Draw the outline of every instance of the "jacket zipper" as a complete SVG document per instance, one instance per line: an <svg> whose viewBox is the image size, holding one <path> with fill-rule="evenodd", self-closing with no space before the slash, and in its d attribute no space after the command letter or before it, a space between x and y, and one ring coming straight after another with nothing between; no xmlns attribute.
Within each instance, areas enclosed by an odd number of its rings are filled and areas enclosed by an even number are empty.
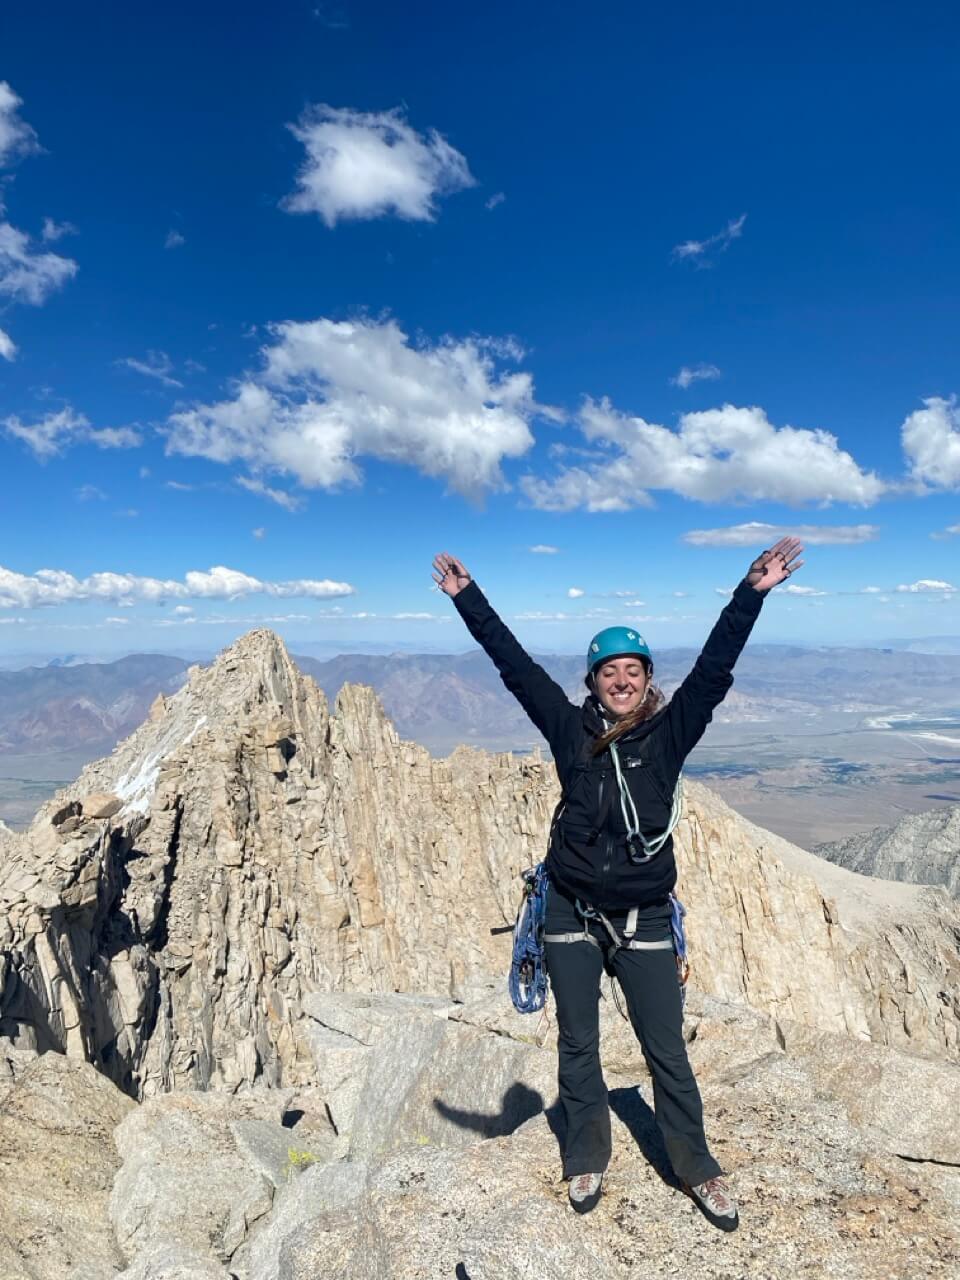
<svg viewBox="0 0 960 1280"><path fill-rule="evenodd" d="M600 889L599 900L604 901L606 896L607 883L611 867L612 855L612 841L606 833L601 833L604 843L604 860L601 871ZM603 788L606 774L601 771L598 792L598 812L603 813Z"/></svg>

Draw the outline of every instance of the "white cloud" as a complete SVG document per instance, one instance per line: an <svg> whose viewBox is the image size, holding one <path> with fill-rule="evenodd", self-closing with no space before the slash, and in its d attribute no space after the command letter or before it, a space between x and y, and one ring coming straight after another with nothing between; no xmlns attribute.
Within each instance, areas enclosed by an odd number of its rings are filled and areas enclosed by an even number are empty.
<svg viewBox="0 0 960 1280"><path fill-rule="evenodd" d="M77 263L52 252L35 252L31 246L30 237L6 221L0 220L0 298L40 306L48 296L76 274ZM22 102L6 81L0 81L0 168L19 156L40 149L34 131L17 114ZM0 330L0 356L11 360L17 349L7 335ZM3 201L0 197L0 216L4 211ZM50 220L44 222L45 231Z"/></svg>
<svg viewBox="0 0 960 1280"><path fill-rule="evenodd" d="M739 525L721 528L692 530L683 535L683 541L694 546L749 547L760 547L766 544L771 544L785 536L795 536L808 545L852 545L874 540L879 535L879 527L867 524L848 526L785 525L779 526L761 522L751 521Z"/></svg>
<svg viewBox="0 0 960 1280"><path fill-rule="evenodd" d="M194 611L192 606L180 605L174 607L173 611L174 615L181 616L191 615Z"/></svg>
<svg viewBox="0 0 960 1280"><path fill-rule="evenodd" d="M130 624L130 620L129 618L114 616L108 616L105 620L106 624L111 625L116 625L125 626Z"/></svg>
<svg viewBox="0 0 960 1280"><path fill-rule="evenodd" d="M576 587L570 587L567 592L568 597L572 599L576 599L581 597L585 594L584 590Z"/></svg>
<svg viewBox="0 0 960 1280"><path fill-rule="evenodd" d="M543 544L538 544L527 548L531 553L538 554L544 554L551 555L559 553L559 548L551 545Z"/></svg>
<svg viewBox="0 0 960 1280"><path fill-rule="evenodd" d="M38 458L45 460L62 453L73 444L90 443L102 449L138 447L142 442L141 436L130 427L93 429L86 417L68 406L57 412L50 412L34 424L26 424L17 416L9 416L2 420L2 427L7 434L25 442Z"/></svg>
<svg viewBox="0 0 960 1280"><path fill-rule="evenodd" d="M263 349L264 371L241 380L232 399L175 413L167 420L168 452L199 456L223 463L244 462L254 473L269 471L289 475L308 488L330 489L362 482L359 460L362 456L413 466L471 498L504 486L502 459L523 455L534 442L528 423L538 413L556 417L555 412L536 404L530 374L498 368L496 361L511 353L502 345L475 339L414 345L394 321L319 321L273 326L274 344Z"/></svg>
<svg viewBox="0 0 960 1280"><path fill-rule="evenodd" d="M309 107L289 129L306 148L306 158L297 176L298 190L282 203L289 212L317 213L331 229L339 219L371 219L392 213L409 220L431 221L436 217L435 198L475 184L465 158L434 130L420 135L408 124L399 110L371 113L320 105Z"/></svg>
<svg viewBox="0 0 960 1280"><path fill-rule="evenodd" d="M712 250L725 251L733 241L741 236L747 215L743 214L739 218L731 220L722 231L701 241L689 240L676 245L673 250L674 259L693 259L702 264Z"/></svg>
<svg viewBox="0 0 960 1280"><path fill-rule="evenodd" d="M485 203L485 208L488 210L492 210L502 204L506 199L505 193L501 191L493 194Z"/></svg>
<svg viewBox="0 0 960 1280"><path fill-rule="evenodd" d="M107 496L102 489L92 484L84 484L75 491L75 496L78 501L84 502L98 500L106 500Z"/></svg>
<svg viewBox="0 0 960 1280"><path fill-rule="evenodd" d="M822 597L831 593L811 587L795 584L788 584L782 587L783 593L804 597Z"/></svg>
<svg viewBox="0 0 960 1280"><path fill-rule="evenodd" d="M875 586L866 586L861 589L860 594L878 595L882 594L882 589Z"/></svg>
<svg viewBox="0 0 960 1280"><path fill-rule="evenodd" d="M185 238L180 232L175 229L170 229L167 233L164 243L164 248L169 250L179 247L185 243Z"/></svg>
<svg viewBox="0 0 960 1280"><path fill-rule="evenodd" d="M39 149L35 133L19 116L18 111L23 102L14 92L8 82L0 80L0 165L5 165L18 155L25 154Z"/></svg>
<svg viewBox="0 0 960 1280"><path fill-rule="evenodd" d="M687 390L694 382L715 380L721 378L721 370L715 365L702 363L692 367L683 366L676 376L670 379L671 384Z"/></svg>
<svg viewBox="0 0 960 1280"><path fill-rule="evenodd" d="M167 386L182 388L184 384L172 376L174 367L170 358L165 352L156 350L148 350L146 360L132 357L123 358L116 361L118 365L127 367L143 375L156 380Z"/></svg>
<svg viewBox="0 0 960 1280"><path fill-rule="evenodd" d="M310 597L319 599L334 598L355 594L355 588L349 584L326 580L301 579L277 582L264 581L240 571L221 566L186 573L183 580L163 580L130 574L102 572L80 579L63 570L43 569L32 575L24 575L0 566L0 608L33 608L92 600L163 602L167 600L195 598L229 600L260 594L281 598Z"/></svg>
<svg viewBox="0 0 960 1280"><path fill-rule="evenodd" d="M76 274L78 268L76 262L52 252L35 252L31 249L29 237L7 222L0 222L0 294L13 300L40 306L48 297Z"/></svg>
<svg viewBox="0 0 960 1280"><path fill-rule="evenodd" d="M740 408L729 404L716 409L681 415L677 430L618 413L607 399L597 402L586 400L578 422L586 438L598 447L591 463L563 469L554 479L526 476L521 485L534 506L545 510L571 510L580 506L592 511L626 510L639 505L652 505L648 490L662 489L699 502L766 500L795 505L813 502L826 506L835 500L865 506L877 500L887 487L874 473L864 471L828 431L774 426L759 407Z"/></svg>
<svg viewBox="0 0 960 1280"><path fill-rule="evenodd" d="M46 242L53 242L67 235L77 234L77 227L68 221L58 223L50 217L44 217L41 237Z"/></svg>
<svg viewBox="0 0 960 1280"><path fill-rule="evenodd" d="M304 504L304 500L283 490L270 487L260 480L246 477L237 476L236 483L250 492L264 497L291 512L299 511Z"/></svg>
<svg viewBox="0 0 960 1280"><path fill-rule="evenodd" d="M262 540L266 534L266 529L263 527L257 527L252 530L252 536L258 540Z"/></svg>
<svg viewBox="0 0 960 1280"><path fill-rule="evenodd" d="M915 411L906 418L901 429L902 446L909 465L911 479L920 484L939 489L960 489L960 413L953 398L932 397L925 400L923 409Z"/></svg>
<svg viewBox="0 0 960 1280"><path fill-rule="evenodd" d="M177 492L194 492L195 486L191 484L174 480L168 480L164 482L164 487Z"/></svg>
<svg viewBox="0 0 960 1280"><path fill-rule="evenodd" d="M953 593L958 589L946 581L922 579L910 584L901 584L896 587L897 593L928 593L932 592Z"/></svg>

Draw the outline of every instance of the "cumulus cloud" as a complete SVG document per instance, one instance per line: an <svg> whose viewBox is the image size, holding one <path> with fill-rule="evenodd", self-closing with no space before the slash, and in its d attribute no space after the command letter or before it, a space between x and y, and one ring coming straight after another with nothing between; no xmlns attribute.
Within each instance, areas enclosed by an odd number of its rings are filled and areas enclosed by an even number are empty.
<svg viewBox="0 0 960 1280"><path fill-rule="evenodd" d="M43 569L32 575L24 575L0 566L0 608L28 609L91 600L161 603L173 599L209 599L230 600L258 594L281 598L308 597L321 599L347 596L355 593L355 588L349 584L327 580L298 580L271 582L220 565L205 571L190 571L180 580L164 580L130 574L102 572L80 579L63 570Z"/></svg>
<svg viewBox="0 0 960 1280"><path fill-rule="evenodd" d="M676 245L673 250L673 257L678 260L694 260L700 265L704 265L713 251L724 252L733 241L741 236L747 215L743 214L739 218L731 220L723 230L703 240L689 240Z"/></svg>
<svg viewBox="0 0 960 1280"><path fill-rule="evenodd" d="M435 201L440 196L475 184L465 158L434 130L421 135L408 124L400 110L371 113L321 104L308 108L289 129L306 148L306 158L297 176L298 190L284 200L283 208L294 213L317 213L331 229L339 219L371 219L390 214L409 220L432 221L436 215Z"/></svg>
<svg viewBox="0 0 960 1280"><path fill-rule="evenodd" d="M694 546L747 547L758 547L773 543L785 536L795 536L808 545L853 545L875 540L879 533L879 526L865 524L850 526L821 526L801 524L779 526L762 522L753 521L722 528L691 530L683 535L683 541Z"/></svg>
<svg viewBox="0 0 960 1280"><path fill-rule="evenodd" d="M35 251L28 235L0 217L0 298L39 306L77 272L76 262L51 252ZM35 133L19 116L21 101L6 81L0 81L0 168L19 156L40 149ZM17 350L6 333L0 332L0 356L10 360ZM3 203L0 199L0 215L4 213Z"/></svg>
<svg viewBox="0 0 960 1280"><path fill-rule="evenodd" d="M174 369L172 362L166 352L155 350L148 350L145 361L134 357L123 358L116 361L118 365L129 368L143 375L156 380L167 386L182 388L184 384L172 376Z"/></svg>
<svg viewBox="0 0 960 1280"><path fill-rule="evenodd" d="M543 544L538 544L527 548L531 553L538 554L547 554L549 555L558 554L559 548L551 545Z"/></svg>
<svg viewBox="0 0 960 1280"><path fill-rule="evenodd" d="M5 165L18 156L40 149L33 129L20 118L19 111L22 101L14 92L8 82L0 80L0 165Z"/></svg>
<svg viewBox="0 0 960 1280"><path fill-rule="evenodd" d="M585 594L584 590L576 587L570 587L567 592L568 597L572 599L580 598Z"/></svg>
<svg viewBox="0 0 960 1280"><path fill-rule="evenodd" d="M896 587L896 591L900 593L953 593L958 589L947 581L922 579L909 584L901 584Z"/></svg>
<svg viewBox="0 0 960 1280"><path fill-rule="evenodd" d="M112 428L93 428L86 417L67 406L59 411L49 413L34 423L24 423L17 415L9 416L0 423L7 434L26 443L38 459L44 460L57 456L74 444L89 443L103 449L138 447L143 441L138 432L130 427Z"/></svg>
<svg viewBox="0 0 960 1280"><path fill-rule="evenodd" d="M901 429L902 446L908 463L911 479L921 485L936 489L960 489L960 416L955 399L932 397L925 400L923 409L915 411L906 418Z"/></svg>
<svg viewBox="0 0 960 1280"><path fill-rule="evenodd" d="M702 363L692 367L683 366L676 376L670 379L671 384L687 390L694 382L715 380L721 378L721 370L715 365Z"/></svg>
<svg viewBox="0 0 960 1280"><path fill-rule="evenodd" d="M501 345L474 339L414 345L394 321L320 321L274 325L273 344L262 349L263 371L240 381L231 399L174 413L167 422L167 452L198 456L222 463L242 462L254 473L271 472L289 475L308 488L330 489L362 483L359 459L365 456L416 467L425 475L445 480L451 489L473 498L504 486L501 461L524 454L534 442L528 422L537 414L558 415L535 403L531 375L515 370L501 370L496 361L512 354Z"/></svg>
<svg viewBox="0 0 960 1280"><path fill-rule="evenodd" d="M164 243L164 248L168 250L182 246L185 242L185 238L180 232L175 229L170 229L167 233Z"/></svg>
<svg viewBox="0 0 960 1280"><path fill-rule="evenodd" d="M31 247L29 237L8 222L0 222L0 294L16 301L39 305L76 274L78 267L75 261L49 251L35 252Z"/></svg>
<svg viewBox="0 0 960 1280"><path fill-rule="evenodd" d="M46 242L53 242L67 235L77 234L77 227L68 221L58 223L50 217L45 217L43 222L42 239Z"/></svg>
<svg viewBox="0 0 960 1280"><path fill-rule="evenodd" d="M784 593L802 597L821 597L830 594L825 591L817 589L813 587L789 583L781 588Z"/></svg>
<svg viewBox="0 0 960 1280"><path fill-rule="evenodd" d="M586 438L598 447L589 463L564 469L552 479L528 476L521 483L532 505L545 510L570 510L580 507L593 511L614 511L652 504L648 490L662 489L701 502L738 501L777 501L792 505L840 501L864 506L877 501L886 486L873 472L864 471L828 431L774 426L761 408L726 405L716 409L681 415L677 430L620 413L606 400L585 402L578 422Z"/></svg>
<svg viewBox="0 0 960 1280"><path fill-rule="evenodd" d="M960 524L956 524L947 527L943 530L932 532L929 536L935 540L946 540L960 534Z"/></svg>
<svg viewBox="0 0 960 1280"><path fill-rule="evenodd" d="M259 479L240 476L236 478L236 483L250 492L264 497L291 512L299 510L303 505L303 500L285 491L269 487Z"/></svg>

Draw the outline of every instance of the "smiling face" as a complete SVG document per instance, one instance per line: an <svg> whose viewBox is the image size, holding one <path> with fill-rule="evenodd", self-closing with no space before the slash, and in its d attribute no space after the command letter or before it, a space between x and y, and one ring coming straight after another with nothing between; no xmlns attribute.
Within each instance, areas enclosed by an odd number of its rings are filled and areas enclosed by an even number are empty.
<svg viewBox="0 0 960 1280"><path fill-rule="evenodd" d="M634 656L626 656L611 659L599 665L594 672L594 691L608 714L614 719L621 719L635 710L644 701L650 682L647 666L641 658Z"/></svg>

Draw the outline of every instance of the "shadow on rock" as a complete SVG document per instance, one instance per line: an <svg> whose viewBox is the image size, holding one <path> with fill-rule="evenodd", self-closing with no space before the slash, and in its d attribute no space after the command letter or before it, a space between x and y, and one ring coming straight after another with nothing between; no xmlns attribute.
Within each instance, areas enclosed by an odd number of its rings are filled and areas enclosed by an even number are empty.
<svg viewBox="0 0 960 1280"><path fill-rule="evenodd" d="M521 1083L513 1083L504 1094L500 1111L494 1114L475 1112L451 1106L438 1097L434 1099L434 1106L439 1115L459 1127L473 1131L485 1138L505 1136L513 1132L522 1124L545 1109L544 1097L537 1091Z"/></svg>
<svg viewBox="0 0 960 1280"><path fill-rule="evenodd" d="M636 1088L616 1088L609 1091L609 1104L612 1112L628 1129L645 1159L666 1184L678 1190L680 1184L671 1164L653 1111Z"/></svg>

